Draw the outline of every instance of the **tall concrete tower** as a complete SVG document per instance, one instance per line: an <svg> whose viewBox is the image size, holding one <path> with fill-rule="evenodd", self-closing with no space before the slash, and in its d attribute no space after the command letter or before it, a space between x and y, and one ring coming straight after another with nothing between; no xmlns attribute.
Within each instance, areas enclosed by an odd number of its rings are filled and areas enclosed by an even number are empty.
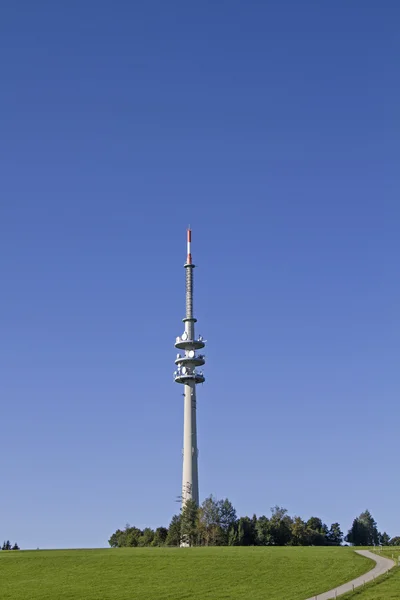
<svg viewBox="0 0 400 600"><path fill-rule="evenodd" d="M196 385L205 381L203 372L197 369L205 364L205 356L196 352L205 347L205 342L201 336L195 337L195 326L196 320L193 315L193 271L196 266L192 263L191 246L191 230L187 229L187 258L184 266L186 273L186 314L184 320L184 331L181 336L176 338L175 348L185 351L183 355L178 354L175 362L177 369L173 375L176 382L184 385L184 414L183 459L182 500L182 507L188 499L192 499L199 505L198 466L197 432L196 417Z"/></svg>

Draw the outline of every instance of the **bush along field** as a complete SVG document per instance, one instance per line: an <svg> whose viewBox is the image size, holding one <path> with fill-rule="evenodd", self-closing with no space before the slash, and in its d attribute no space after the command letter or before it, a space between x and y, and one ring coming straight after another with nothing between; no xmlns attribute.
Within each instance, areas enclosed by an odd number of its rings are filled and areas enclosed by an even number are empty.
<svg viewBox="0 0 400 600"><path fill-rule="evenodd" d="M373 567L373 562L354 553L351 548L325 547L204 547L200 548L123 548L96 550L83 550L0 552L0 599L5 600L78 600L232 600L304 600L354 578Z"/></svg>

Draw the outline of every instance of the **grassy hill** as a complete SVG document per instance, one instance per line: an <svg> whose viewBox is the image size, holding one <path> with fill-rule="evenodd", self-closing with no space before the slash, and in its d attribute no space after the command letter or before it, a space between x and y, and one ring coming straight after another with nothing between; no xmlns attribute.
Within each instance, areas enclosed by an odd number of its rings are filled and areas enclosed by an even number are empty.
<svg viewBox="0 0 400 600"><path fill-rule="evenodd" d="M0 599L5 600L221 600L262 600L302 600L352 579L373 567L373 562L357 555L348 548L304 548L300 547L260 548L194 548L188 549L154 548L7 552L0 552Z"/></svg>
<svg viewBox="0 0 400 600"><path fill-rule="evenodd" d="M400 596L400 569L397 565L387 576L385 575L365 586L365 588L360 588L354 592L341 596L339 600L399 600ZM381 555L389 558L393 557L396 562L400 554L400 548L394 547L386 548L382 551Z"/></svg>

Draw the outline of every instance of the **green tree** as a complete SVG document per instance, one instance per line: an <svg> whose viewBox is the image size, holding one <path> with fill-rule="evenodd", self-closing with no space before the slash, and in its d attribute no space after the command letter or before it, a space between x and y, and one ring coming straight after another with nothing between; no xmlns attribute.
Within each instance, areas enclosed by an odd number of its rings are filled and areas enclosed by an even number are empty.
<svg viewBox="0 0 400 600"><path fill-rule="evenodd" d="M291 529L292 521L291 517L287 513L287 509L278 506L274 506L276 507L271 508L272 515L270 519L270 531L273 542L273 545L281 546L285 545L289 543L291 539Z"/></svg>
<svg viewBox="0 0 400 600"><path fill-rule="evenodd" d="M306 525L310 530L322 533L323 525L323 524L320 518L316 517L312 517L307 521Z"/></svg>
<svg viewBox="0 0 400 600"><path fill-rule="evenodd" d="M9 540L8 539L5 543L4 551L5 550L11 550L11 544Z"/></svg>
<svg viewBox="0 0 400 600"><path fill-rule="evenodd" d="M111 536L108 542L111 547L137 547L139 538L142 536L142 531L135 527L131 527L128 523L123 530L117 529Z"/></svg>
<svg viewBox="0 0 400 600"><path fill-rule="evenodd" d="M379 543L383 546L389 546L391 542L390 536L385 532L379 534Z"/></svg>
<svg viewBox="0 0 400 600"><path fill-rule="evenodd" d="M308 545L317 546L322 546L327 545L327 539L326 534L318 532L318 531L308 529Z"/></svg>
<svg viewBox="0 0 400 600"><path fill-rule="evenodd" d="M222 532L222 540L224 544L229 544L229 533L234 527L237 520L237 516L236 511L231 502L227 498L222 500L218 501L219 518L219 522Z"/></svg>
<svg viewBox="0 0 400 600"><path fill-rule="evenodd" d="M219 545L222 539L223 533L220 523L221 523L221 517L220 504L212 495L204 500L198 512L198 530L199 538L198 542L207 546L212 545Z"/></svg>
<svg viewBox="0 0 400 600"><path fill-rule="evenodd" d="M270 531L270 524L269 520L266 516L262 516L257 520L256 531L256 544L260 546L264 546L271 545L272 541L272 537Z"/></svg>
<svg viewBox="0 0 400 600"><path fill-rule="evenodd" d="M311 517L306 524L308 531L308 539L307 543L310 545L319 546L325 545L327 542L328 527L322 522L320 518L316 517Z"/></svg>
<svg viewBox="0 0 400 600"><path fill-rule="evenodd" d="M345 539L353 545L365 546L366 545L377 545L379 542L379 534L377 528L376 523L371 514L367 509L357 518L353 522L352 526Z"/></svg>
<svg viewBox="0 0 400 600"><path fill-rule="evenodd" d="M326 537L329 545L339 546L342 544L343 540L343 532L341 531L339 523L332 523L328 533Z"/></svg>
<svg viewBox="0 0 400 600"><path fill-rule="evenodd" d="M390 544L392 546L400 546L400 536L396 536L392 538L391 537Z"/></svg>
<svg viewBox="0 0 400 600"><path fill-rule="evenodd" d="M152 542L153 547L154 546L161 546L165 545L168 534L168 529L164 527L159 527L155 530L154 534L154 538Z"/></svg>
<svg viewBox="0 0 400 600"><path fill-rule="evenodd" d="M256 543L256 533L254 524L253 520L248 517L242 517L238 520L237 533L237 537L238 545L243 546L254 546Z"/></svg>
<svg viewBox="0 0 400 600"><path fill-rule="evenodd" d="M13 545L12 550L20 550L20 549L17 543L15 541L14 547Z"/></svg>
<svg viewBox="0 0 400 600"><path fill-rule="evenodd" d="M365 528L359 521L357 517L353 521L352 526L345 537L345 541L353 545L367 545L366 537L367 539L367 533Z"/></svg>
<svg viewBox="0 0 400 600"><path fill-rule="evenodd" d="M328 534L329 530L327 525L323 523L322 525L321 534L325 536L325 538Z"/></svg>
<svg viewBox="0 0 400 600"><path fill-rule="evenodd" d="M354 520L351 528L346 537L346 541L354 545L377 545L379 542L379 534L376 523L371 514L370 511L367 510L362 513Z"/></svg>
<svg viewBox="0 0 400 600"><path fill-rule="evenodd" d="M181 536L182 542L186 545L193 546L197 544L198 538L198 525L199 509L196 502L192 499L188 499L185 503L181 513Z"/></svg>
<svg viewBox="0 0 400 600"><path fill-rule="evenodd" d="M114 548L119 547L119 536L120 530L118 530L112 534L108 541L110 547Z"/></svg>
<svg viewBox="0 0 400 600"><path fill-rule="evenodd" d="M365 510L358 518L359 522L363 524L367 531L367 540L368 538L367 545L377 545L379 542L379 534L376 522L373 518L369 510Z"/></svg>
<svg viewBox="0 0 400 600"><path fill-rule="evenodd" d="M152 543L154 539L154 532L151 528L147 527L142 532L137 541L137 545L140 547L144 547L151 546Z"/></svg>
<svg viewBox="0 0 400 600"><path fill-rule="evenodd" d="M181 538L181 523L182 519L181 515L174 515L171 520L168 530L166 541L166 546L180 546Z"/></svg>
<svg viewBox="0 0 400 600"><path fill-rule="evenodd" d="M142 532L139 528L135 527L126 528L123 536L121 536L121 547L125 546L128 547L136 547L139 545L139 541L142 537Z"/></svg>
<svg viewBox="0 0 400 600"><path fill-rule="evenodd" d="M231 546L238 546L239 544L238 529L238 522L237 522L229 528L228 539L228 545Z"/></svg>
<svg viewBox="0 0 400 600"><path fill-rule="evenodd" d="M251 519L251 533L253 540L253 544L251 544L257 546L257 527L258 519L256 514L253 514L253 516Z"/></svg>
<svg viewBox="0 0 400 600"><path fill-rule="evenodd" d="M291 524L291 537L290 544L296 546L303 546L309 544L310 530L305 523L300 517L296 516L293 520Z"/></svg>

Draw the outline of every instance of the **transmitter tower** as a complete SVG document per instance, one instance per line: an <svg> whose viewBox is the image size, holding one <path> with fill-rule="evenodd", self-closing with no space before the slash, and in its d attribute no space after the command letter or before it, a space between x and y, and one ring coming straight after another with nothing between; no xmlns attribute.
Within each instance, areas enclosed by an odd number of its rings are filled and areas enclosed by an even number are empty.
<svg viewBox="0 0 400 600"><path fill-rule="evenodd" d="M174 374L175 383L184 384L184 419L183 452L182 503L182 508L188 499L192 499L199 505L198 464L197 431L196 416L196 385L205 381L204 373L198 368L205 364L205 356L197 352L205 347L205 342L201 336L195 337L195 324L197 320L193 315L193 273L195 266L192 262L191 247L191 229L187 229L187 258L184 266L186 274L186 314L183 320L184 326L184 333L176 338L175 348L185 352L177 354L175 362L177 369Z"/></svg>

